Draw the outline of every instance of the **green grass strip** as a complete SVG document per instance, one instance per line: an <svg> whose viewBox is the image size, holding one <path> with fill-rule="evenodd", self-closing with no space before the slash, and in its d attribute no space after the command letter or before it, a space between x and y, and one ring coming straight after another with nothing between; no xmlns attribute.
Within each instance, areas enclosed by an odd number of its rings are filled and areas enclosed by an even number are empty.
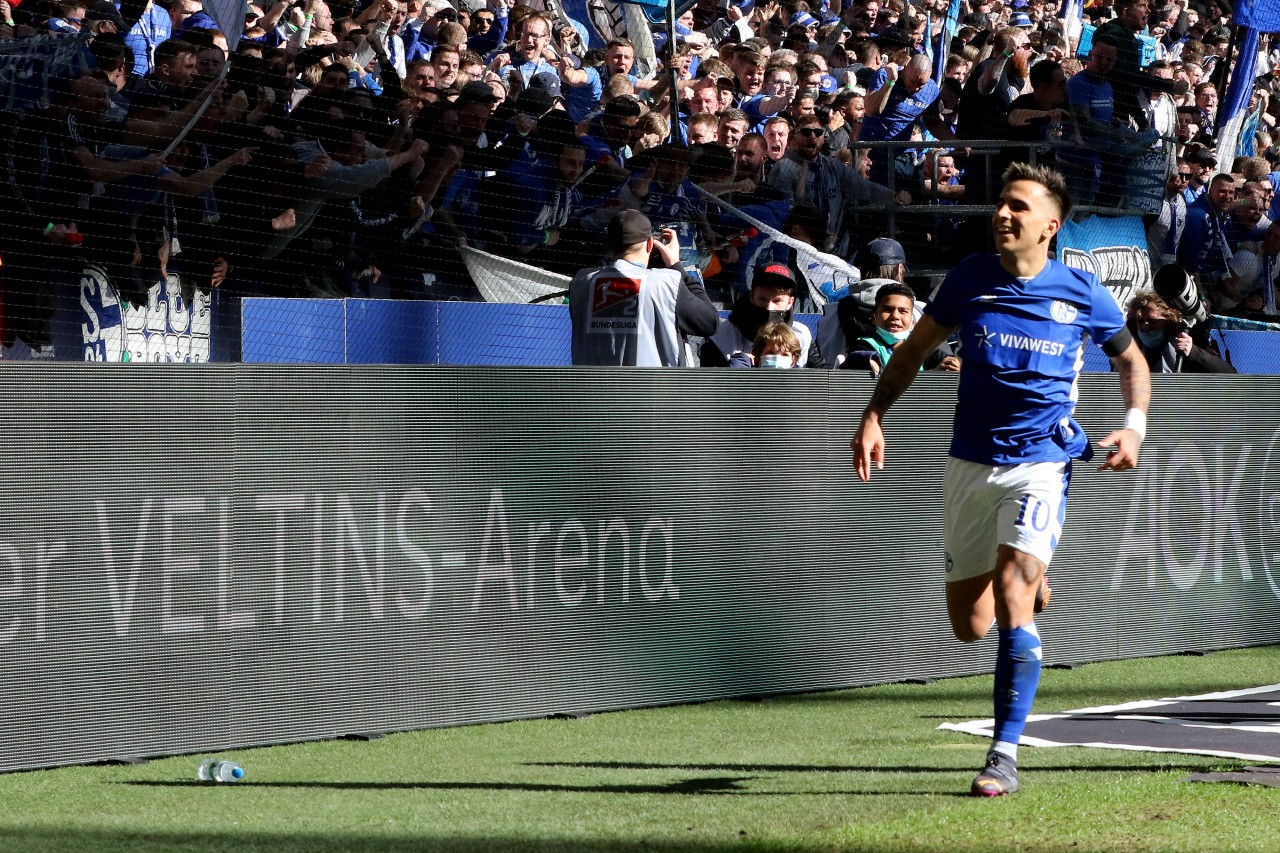
<svg viewBox="0 0 1280 853"><path fill-rule="evenodd" d="M138 766L77 767L0 776L0 850L65 851L307 851L415 851L552 853L556 851L1033 851L1274 851L1280 843L1280 790L1184 782L1189 772L1236 769L1246 762L1194 756L1077 748L1022 749L1023 793L991 802L963 797L987 747L981 739L936 730L938 723L990 716L991 679L977 676L925 685L893 685L810 695L631 711L571 720L542 720L402 734L371 742L311 743L228 753L246 767L249 782L217 786L194 782L195 757L177 757ZM1070 671L1046 670L1035 710L1041 713L1136 700L1250 687L1280 681L1280 646L1212 654L1096 664Z"/></svg>

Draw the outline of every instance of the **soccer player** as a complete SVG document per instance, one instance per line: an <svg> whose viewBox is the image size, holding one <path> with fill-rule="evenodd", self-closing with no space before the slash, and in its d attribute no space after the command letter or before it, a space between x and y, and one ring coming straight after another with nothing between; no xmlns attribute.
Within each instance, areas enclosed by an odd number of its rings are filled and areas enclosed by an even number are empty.
<svg viewBox="0 0 1280 853"><path fill-rule="evenodd" d="M1117 303L1094 275L1048 260L1050 242L1071 210L1063 176L1051 170L1018 163L1008 167L992 225L998 254L969 256L948 275L925 313L883 371L851 444L858 476L865 482L885 461L885 443L881 423L886 411L909 387L923 359L958 329L964 358L945 483L946 600L954 635L963 642L979 641L996 621L999 634L994 690L995 735L984 766L970 786L974 796L997 796L1018 791L1017 746L1040 679L1041 643L1034 622L1036 598L1062 529L1071 459L1092 457L1086 436L1072 417L1085 337L1099 342L1119 373L1126 414L1124 425L1098 442L1110 452L1099 470L1125 471L1136 466L1145 430L1151 383L1146 362L1133 341Z"/></svg>

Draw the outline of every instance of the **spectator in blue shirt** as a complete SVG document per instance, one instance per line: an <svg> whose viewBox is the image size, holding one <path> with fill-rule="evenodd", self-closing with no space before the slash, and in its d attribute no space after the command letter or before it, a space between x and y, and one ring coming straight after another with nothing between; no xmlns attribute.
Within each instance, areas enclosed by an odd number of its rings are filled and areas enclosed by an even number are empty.
<svg viewBox="0 0 1280 853"><path fill-rule="evenodd" d="M932 70L930 60L924 54L912 57L900 74L893 64L888 65L886 84L865 97L865 116L859 137L860 141L905 141L911 138L912 129L920 122L939 139L949 139L951 135L933 107L940 93L940 87L930 77ZM887 184L892 157L878 157L873 162L872 180Z"/></svg>
<svg viewBox="0 0 1280 853"><path fill-rule="evenodd" d="M510 50L499 54L490 61L490 68L500 74L510 87L514 87L517 76L520 89L526 87L535 74L544 73L559 74L558 68L549 62L548 57L555 57L549 47L552 30L551 18L544 13L534 13L521 21L518 27L516 42Z"/></svg>
<svg viewBox="0 0 1280 853"><path fill-rule="evenodd" d="M1186 224L1177 252L1177 261L1190 274L1196 277L1202 289L1210 294L1217 310L1227 310L1240 300L1231 280L1230 267L1232 252L1229 242L1230 210L1235 200L1234 177L1225 173L1214 176L1207 192L1188 207Z"/></svg>
<svg viewBox="0 0 1280 853"><path fill-rule="evenodd" d="M151 69L153 53L157 46L170 38L172 31L172 22L167 12L153 2L149 2L143 14L124 37L124 41L133 51L134 59L132 73L137 76L145 76Z"/></svg>

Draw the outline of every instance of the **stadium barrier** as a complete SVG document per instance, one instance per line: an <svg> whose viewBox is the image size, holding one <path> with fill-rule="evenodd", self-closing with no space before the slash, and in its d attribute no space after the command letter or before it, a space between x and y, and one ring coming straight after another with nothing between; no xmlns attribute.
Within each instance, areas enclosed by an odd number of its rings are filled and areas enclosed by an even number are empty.
<svg viewBox="0 0 1280 853"><path fill-rule="evenodd" d="M227 298L216 289L209 294L196 289L184 294L179 277L153 286L147 307L132 307L120 301L92 275L83 276L80 289L63 290L54 318L52 353L36 353L20 341L0 348L0 360L18 361L52 357L62 361L195 363L236 361L285 364L416 364L554 367L570 365L568 307L551 301L535 304L362 299L317 299ZM1280 376L1280 332L1232 328L1249 324L1220 317L1212 338L1240 373ZM1109 361L1097 346L1087 346L1084 369L1089 372L1110 372ZM797 315L816 333L819 314Z"/></svg>
<svg viewBox="0 0 1280 853"><path fill-rule="evenodd" d="M246 747L283 742L989 672L995 641L968 648L950 639L942 598L941 481L956 383L952 376L924 374L887 420L889 466L866 485L855 482L846 445L873 385L864 375L818 372L245 365L204 366L12 364L5 430L13 452L0 546L0 636L6 651L1 770ZM1040 621L1049 665L1280 642L1280 466L1276 379L1213 376L1159 378L1142 468L1120 476L1077 465L1064 540L1051 572L1057 594ZM1081 380L1081 420L1096 440L1123 417L1116 378L1088 375Z"/></svg>

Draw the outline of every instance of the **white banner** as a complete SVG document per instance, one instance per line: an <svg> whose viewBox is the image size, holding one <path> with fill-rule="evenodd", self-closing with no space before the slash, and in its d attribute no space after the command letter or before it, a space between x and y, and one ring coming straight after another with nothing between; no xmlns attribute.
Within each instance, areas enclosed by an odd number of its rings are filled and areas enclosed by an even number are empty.
<svg viewBox="0 0 1280 853"><path fill-rule="evenodd" d="M485 301L500 303L529 303L541 298L568 290L571 278L465 246L460 251L467 269Z"/></svg>
<svg viewBox="0 0 1280 853"><path fill-rule="evenodd" d="M234 52L243 33L244 19L248 0L203 0L204 10L212 17L226 37L230 51Z"/></svg>

